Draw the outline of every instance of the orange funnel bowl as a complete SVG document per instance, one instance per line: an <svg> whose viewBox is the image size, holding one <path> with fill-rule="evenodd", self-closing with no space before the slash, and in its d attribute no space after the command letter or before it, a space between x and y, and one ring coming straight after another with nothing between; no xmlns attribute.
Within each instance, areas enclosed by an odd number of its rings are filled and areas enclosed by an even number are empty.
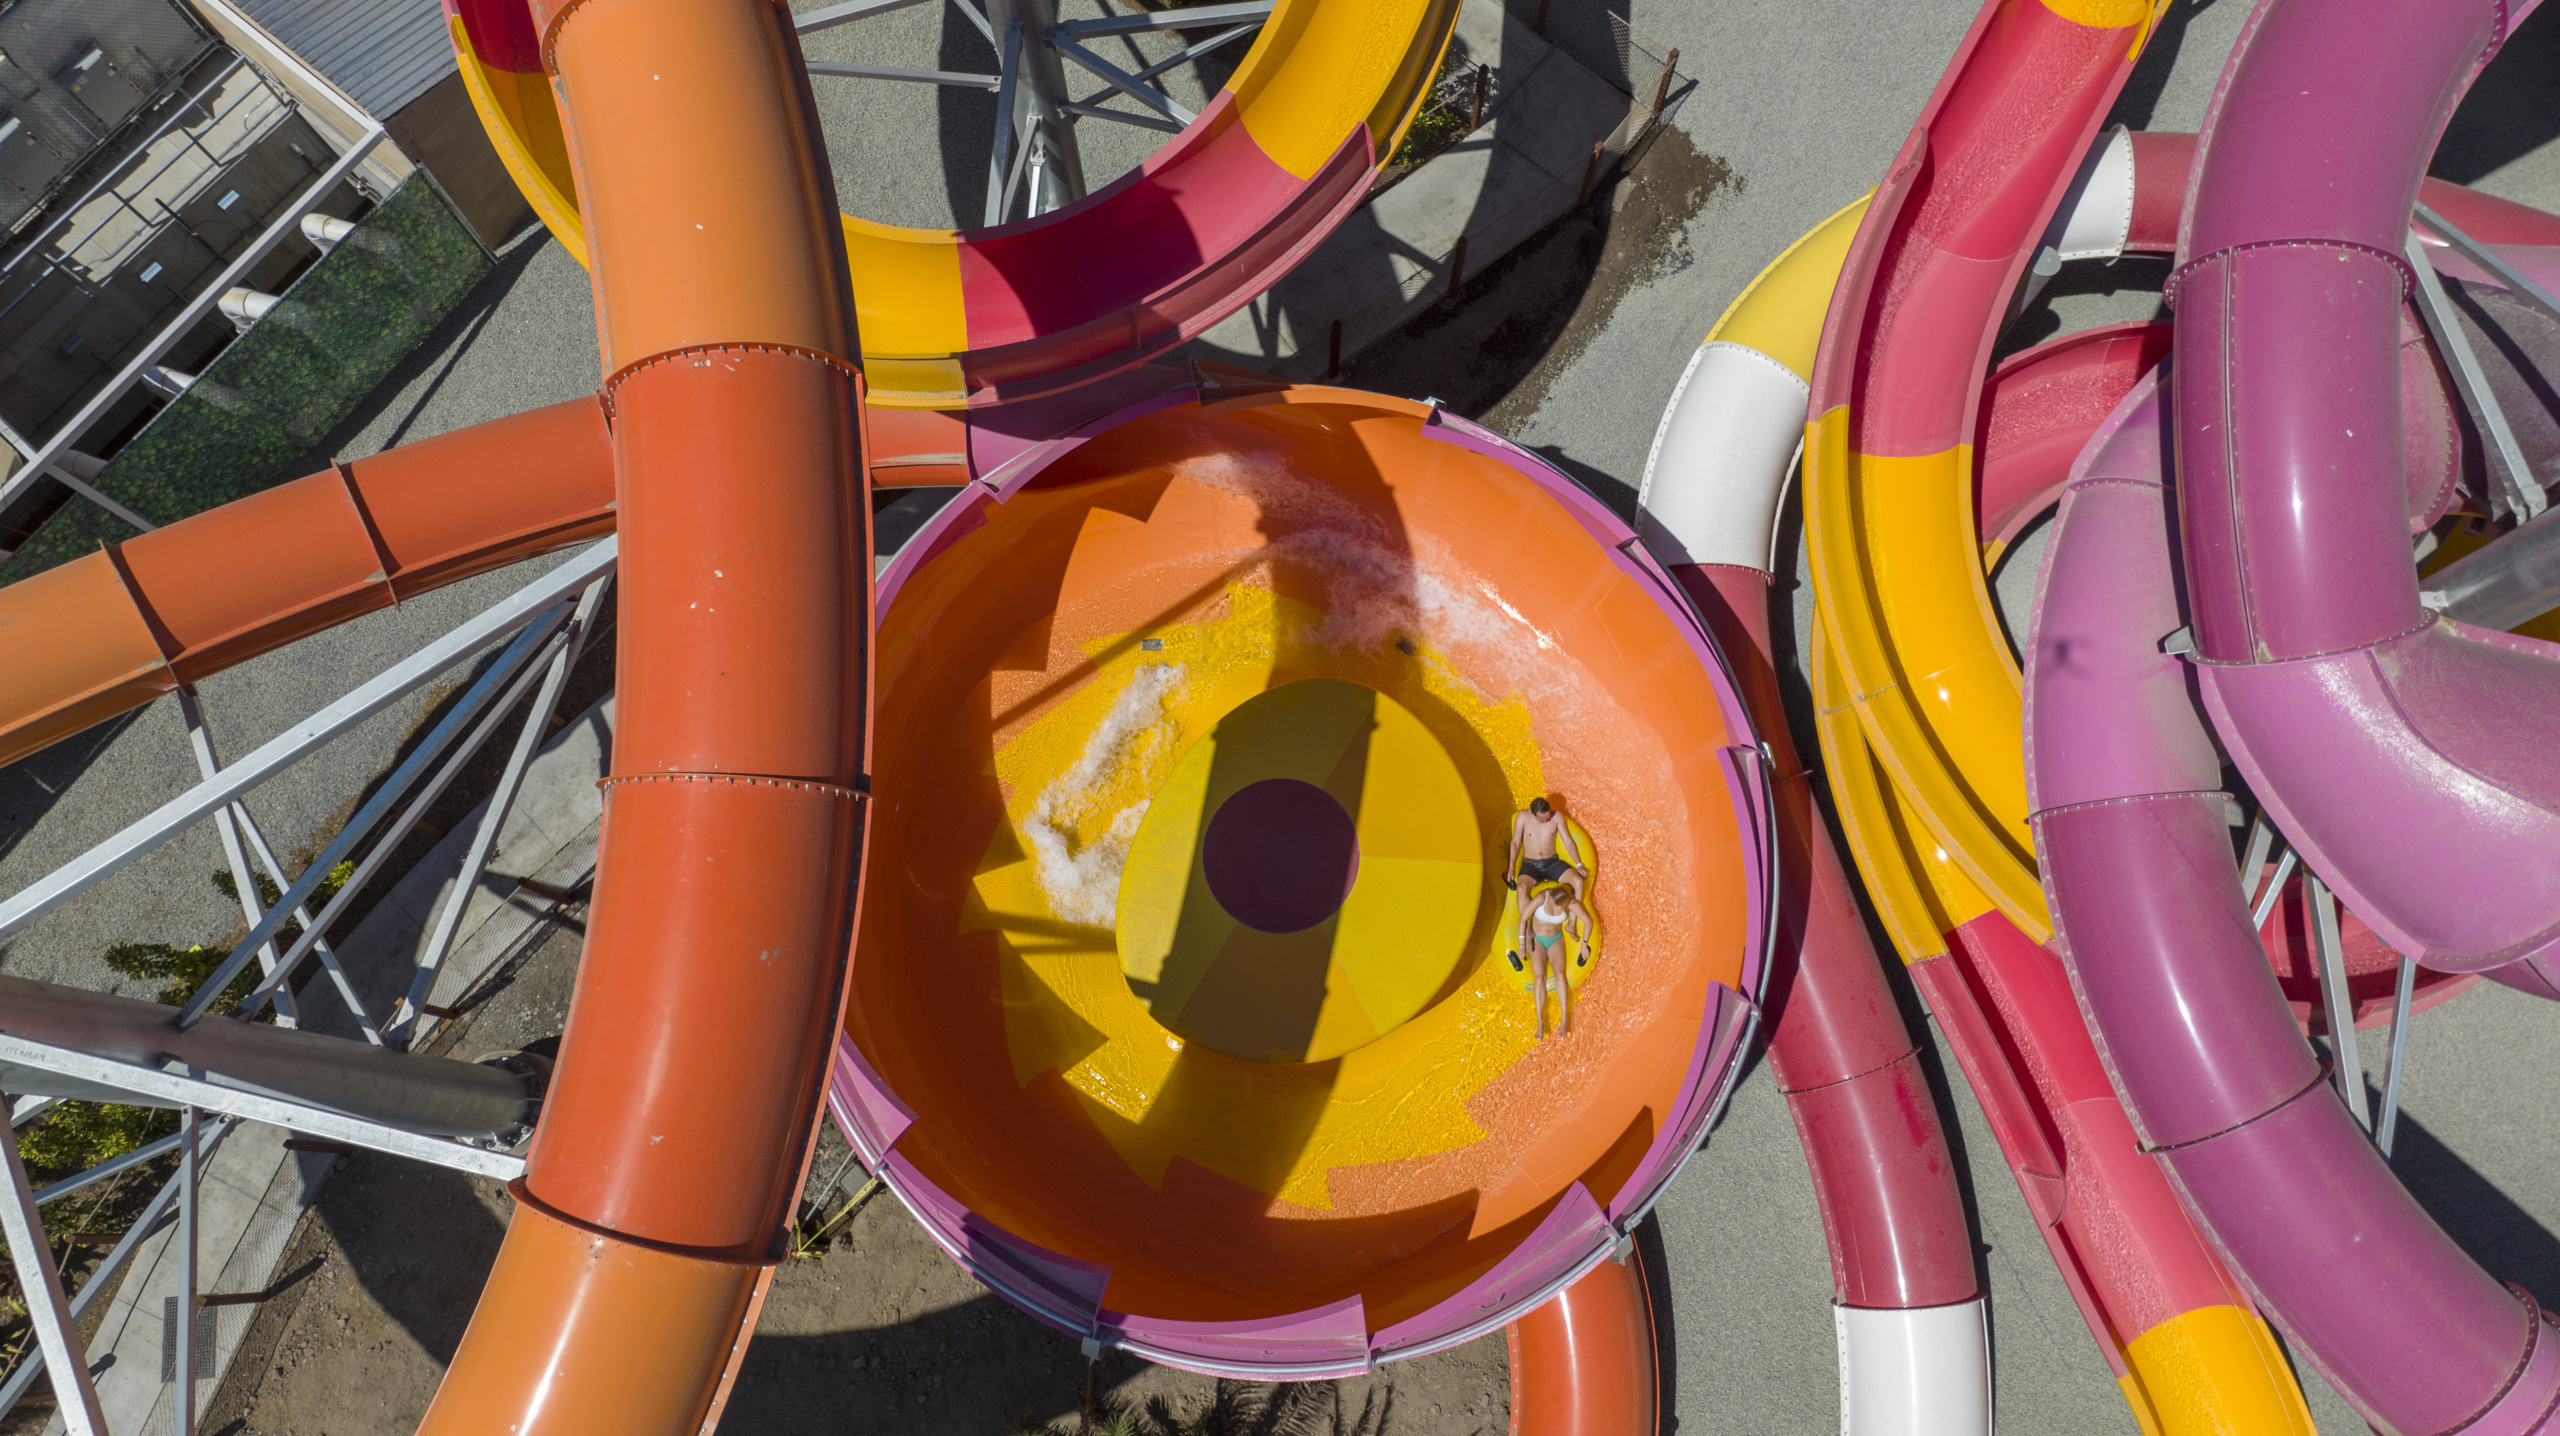
<svg viewBox="0 0 2560 1436"><path fill-rule="evenodd" d="M1335 1375L1462 1341L1515 1318L1609 1253L1700 1141L1736 1075L1754 1023L1768 937L1769 818L1759 748L1712 642L1627 526L1548 466L1497 436L1429 407L1340 389L1181 390L1037 447L956 499L882 577L873 815L848 1014L830 1094L837 1121L948 1251L998 1292L1071 1334L1195 1370L1266 1378ZM1510 813L1543 793L1585 834L1593 931L1542 950L1572 979L1570 1032L1539 1038L1501 881Z"/></svg>

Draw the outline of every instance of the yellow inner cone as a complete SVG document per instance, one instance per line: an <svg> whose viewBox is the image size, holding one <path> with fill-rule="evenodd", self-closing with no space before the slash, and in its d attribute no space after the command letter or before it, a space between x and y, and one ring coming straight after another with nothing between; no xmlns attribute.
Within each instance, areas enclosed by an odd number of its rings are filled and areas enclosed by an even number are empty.
<svg viewBox="0 0 2560 1436"><path fill-rule="evenodd" d="M1357 682L1311 678L1266 691L1234 709L1184 755L1150 801L1123 870L1117 910L1118 953L1131 988L1155 1019L1184 1038L1231 1055L1261 1061L1319 1061L1355 1050L1403 1024L1441 994L1458 974L1483 896L1482 833L1456 764L1420 721L1397 702ZM1264 930L1245 918L1284 927L1250 908L1239 917L1214 887L1209 849L1219 836L1234 850L1239 834L1212 834L1230 798L1274 781L1309 785L1337 805L1356 836L1356 870L1332 910L1295 931ZM1277 866L1306 862L1325 835L1284 829L1241 835L1253 853ZM1231 866L1226 896L1238 897Z"/></svg>

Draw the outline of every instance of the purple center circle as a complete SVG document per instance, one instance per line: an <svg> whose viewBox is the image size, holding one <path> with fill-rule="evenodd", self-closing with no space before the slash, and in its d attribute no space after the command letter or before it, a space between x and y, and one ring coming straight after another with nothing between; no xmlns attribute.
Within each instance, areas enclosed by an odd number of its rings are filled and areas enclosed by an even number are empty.
<svg viewBox="0 0 2560 1436"><path fill-rule="evenodd" d="M1209 891L1230 916L1249 927L1268 933L1291 933L1315 926L1339 908L1357 875L1359 856L1354 821L1325 789L1297 779L1277 778L1253 783L1231 795L1212 816L1205 835L1202 862Z"/></svg>

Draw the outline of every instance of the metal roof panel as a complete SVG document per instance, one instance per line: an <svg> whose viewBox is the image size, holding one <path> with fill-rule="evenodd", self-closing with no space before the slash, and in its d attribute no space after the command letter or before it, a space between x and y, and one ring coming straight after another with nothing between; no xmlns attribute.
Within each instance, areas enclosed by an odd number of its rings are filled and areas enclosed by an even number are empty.
<svg viewBox="0 0 2560 1436"><path fill-rule="evenodd" d="M456 66L439 0L239 0L240 7L276 38L349 95L376 119L388 118L452 72Z"/></svg>

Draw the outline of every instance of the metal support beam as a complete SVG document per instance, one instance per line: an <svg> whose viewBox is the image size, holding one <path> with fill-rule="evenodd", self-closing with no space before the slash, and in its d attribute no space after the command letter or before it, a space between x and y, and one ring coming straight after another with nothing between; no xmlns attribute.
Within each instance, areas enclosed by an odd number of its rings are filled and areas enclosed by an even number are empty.
<svg viewBox="0 0 2560 1436"><path fill-rule="evenodd" d="M142 532L153 532L158 526L76 475L63 463L56 461L48 464L44 471L49 477ZM9 486L0 488L0 503L5 503L16 491L32 481L35 466L31 463L13 477Z"/></svg>
<svg viewBox="0 0 2560 1436"><path fill-rule="evenodd" d="M795 31L803 35L929 2L929 0L850 0L793 17Z"/></svg>
<svg viewBox="0 0 2560 1436"><path fill-rule="evenodd" d="M999 28L1021 25L1017 82L1012 110L997 117L1000 127L1009 121L1029 160L1024 185L1026 213L1033 216L1054 211L1085 197L1087 186L1072 117L1062 108L1071 101L1060 58L1075 42L1057 31L1056 0L989 0L989 19Z"/></svg>
<svg viewBox="0 0 2560 1436"><path fill-rule="evenodd" d="M1026 145L1019 145L1015 148L1001 188L996 195L993 207L999 216L1010 213L1015 197L1027 168L1027 162L1032 149Z"/></svg>
<svg viewBox="0 0 2560 1436"><path fill-rule="evenodd" d="M2240 875L2244 893L2254 902L2259 881L2275 838L2273 827L2262 810L2253 821L2246 850L2240 864Z"/></svg>
<svg viewBox="0 0 2560 1436"><path fill-rule="evenodd" d="M1262 26L1258 21L1237 25L1215 36L1188 46L1148 65L1134 74L1133 79L1145 81L1185 63L1196 60L1242 37L1256 33ZM1480 77L1486 73L1480 65L1478 72Z"/></svg>
<svg viewBox="0 0 2560 1436"><path fill-rule="evenodd" d="M2560 605L2560 513L2548 512L2515 527L2425 577L2420 599L2425 605L2460 621L2495 630L2512 630Z"/></svg>
<svg viewBox="0 0 2560 1436"><path fill-rule="evenodd" d="M2304 882L2312 919L2312 935L2318 963L2319 981L2330 1040L2333 1078L2340 1096L2361 1128L2372 1133L2373 1121L2364 1087L2360 1050L2355 1033L2353 1004L2349 991L2334 895L2317 874L2305 869Z"/></svg>
<svg viewBox="0 0 2560 1436"><path fill-rule="evenodd" d="M2528 520L2541 514L2548 505L2540 482L2535 478L2469 340L2417 235L2413 231L2407 238L2403 250L2415 276L2420 302L2417 308L2430 336L2446 359L2459 394L2481 432L2492 468L2504 482L2503 491L2491 496L2520 517Z"/></svg>
<svg viewBox="0 0 2560 1436"><path fill-rule="evenodd" d="M2412 1011L2417 962L2403 954L2397 971L2390 1045L2381 1111L2373 1133L2376 1146L2386 1161L2391 1157L2401 1096L2408 1032Z"/></svg>
<svg viewBox="0 0 2560 1436"><path fill-rule="evenodd" d="M471 898L475 894L531 760L545 734L604 595L605 581L600 579L587 588L549 664L502 774L486 805L470 843L458 879L441 906L427 944L419 957L411 986L389 1016L390 1042L405 1049L412 1047L432 1029L419 1027L422 1012Z"/></svg>
<svg viewBox="0 0 2560 1436"><path fill-rule="evenodd" d="M1000 82L997 75L915 69L903 67L827 61L808 61L806 71L813 76L891 80L965 88L996 90Z"/></svg>
<svg viewBox="0 0 2560 1436"><path fill-rule="evenodd" d="M158 1070L176 1062L220 1085L326 1108L357 1119L420 1134L480 1139L512 1131L529 1119L529 1095L524 1077L498 1066L397 1052L348 1038L245 1021L211 1021L181 1031L165 1004L0 975L0 1027L12 1036L130 1067ZM13 1069L0 1062L0 1087L98 1101L153 1104L124 1087L89 1083L43 1068Z"/></svg>
<svg viewBox="0 0 2560 1436"><path fill-rule="evenodd" d="M331 870L408 791L413 783L528 660L568 609L557 604L525 626L428 735L316 855L295 882L181 1008L177 1021L182 1030L200 1022L216 999L253 956L257 945L270 941L292 911L308 902ZM290 972L282 965L255 990L260 997L277 989ZM306 930L304 938L315 938L315 931Z"/></svg>
<svg viewBox="0 0 2560 1436"><path fill-rule="evenodd" d="M288 974L299 966L304 954L312 950L420 820L516 706L543 670L537 653L535 662L519 660L510 686L497 702L480 705L483 714L469 735L444 758L442 767L407 804L305 931L285 953L280 970ZM278 989L279 978L266 978L241 1002L240 1015L253 1017ZM444 740L433 734L420 751L431 761Z"/></svg>
<svg viewBox="0 0 2560 1436"><path fill-rule="evenodd" d="M1237 21L1265 22L1275 9L1275 0L1249 0L1243 3L1188 7L1059 22L1058 31L1075 37L1129 32L1200 28Z"/></svg>
<svg viewBox="0 0 2560 1436"><path fill-rule="evenodd" d="M64 1295L62 1283L15 1140L5 1143L11 1191L9 1201L0 1204L0 1225L41 1352L53 1373L59 1411L71 1436L107 1436L107 1427L87 1365L74 1314Z"/></svg>
<svg viewBox="0 0 2560 1436"><path fill-rule="evenodd" d="M995 31L986 14L976 5L967 0L950 0L951 7L959 12L992 45L996 43Z"/></svg>
<svg viewBox="0 0 2560 1436"><path fill-rule="evenodd" d="M1018 19L1008 21L1000 51L1000 72L997 93L997 119L994 126L983 223L990 227L1003 223L1010 200L1017 161L1013 148L1019 139L1013 121L1016 91L1019 81L1023 27Z"/></svg>
<svg viewBox="0 0 2560 1436"><path fill-rule="evenodd" d="M2448 245L2488 272L2502 284L2556 321L2560 321L2560 299L2510 263L2505 257L2452 224L2423 203L2415 205L2416 217L2446 241Z"/></svg>
<svg viewBox="0 0 2560 1436"><path fill-rule="evenodd" d="M1051 38L1058 51L1116 89L1159 113L1186 125L1197 118L1196 114L1161 92L1145 84L1068 36L1061 34Z"/></svg>
<svg viewBox="0 0 2560 1436"><path fill-rule="evenodd" d="M215 823L244 918L254 926L265 916L254 876L249 866L235 818L236 803L216 810ZM205 726L200 703L192 688L182 685L178 690L181 715L201 779L218 777L220 768ZM278 1001L278 1024L289 1028L298 1026L298 1013L288 991ZM278 956L271 940L258 949L258 958L265 973L273 973Z"/></svg>
<svg viewBox="0 0 2560 1436"><path fill-rule="evenodd" d="M40 1206L77 1192L100 1181L106 1180L134 1167L157 1159L177 1147L183 1134L172 1134L142 1145L122 1155L52 1183L35 1191L34 1200Z"/></svg>
<svg viewBox="0 0 2560 1436"><path fill-rule="evenodd" d="M525 624L528 619L612 569L616 541L608 537L223 770L220 777L200 784L0 902L0 938L15 933L39 916L121 870L334 737L436 677L455 662Z"/></svg>
<svg viewBox="0 0 2560 1436"><path fill-rule="evenodd" d="M1099 105L1082 102L1069 102L1061 107L1065 113L1082 118L1094 118L1154 130L1168 134L1180 134L1183 126L1159 117L1112 110Z"/></svg>
<svg viewBox="0 0 2560 1436"><path fill-rule="evenodd" d="M181 1149L177 1201L179 1212L177 1294L175 1304L173 1408L175 1436L193 1436L196 1410L196 1354L199 1274L199 1198L201 1157L196 1140L200 1130L198 1109L190 1105L180 1110Z"/></svg>
<svg viewBox="0 0 2560 1436"><path fill-rule="evenodd" d="M311 937L310 950L317 956L366 1040L378 1046L383 1040L332 947L322 935L326 925L315 922L302 907L295 908L295 919ZM265 874L280 894L292 884L244 802L234 802L229 808ZM432 799L422 798L419 808Z"/></svg>
<svg viewBox="0 0 2560 1436"><path fill-rule="evenodd" d="M523 1174L523 1159L441 1138L424 1136L304 1103L173 1073L121 1063L0 1033L0 1062L59 1073L82 1081L116 1087L156 1105L193 1107L505 1181Z"/></svg>
<svg viewBox="0 0 2560 1436"><path fill-rule="evenodd" d="M174 1177L165 1182L69 1304L69 1314L75 1323L95 1302L116 1285L116 1277L147 1238L159 1230L179 1189ZM25 1355L0 1388L0 1416L6 1416L48 1366L45 1350L41 1347ZM200 1160L208 1160L237 1124L227 1117L217 1117L210 1125L211 1131L198 1144ZM75 1364L85 1373L85 1361Z"/></svg>
<svg viewBox="0 0 2560 1436"><path fill-rule="evenodd" d="M2283 850L2275 868L2253 906L2252 919L2254 928L2263 929L2281 898L2283 890L2299 864L2298 854L2287 844Z"/></svg>

